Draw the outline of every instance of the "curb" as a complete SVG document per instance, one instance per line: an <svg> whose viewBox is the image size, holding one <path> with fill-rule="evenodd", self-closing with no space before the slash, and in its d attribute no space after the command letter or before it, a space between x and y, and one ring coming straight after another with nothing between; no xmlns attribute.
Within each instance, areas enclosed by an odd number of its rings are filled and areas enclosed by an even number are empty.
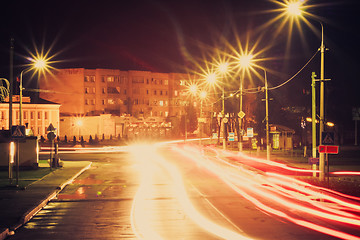
<svg viewBox="0 0 360 240"><path fill-rule="evenodd" d="M1 230L0 235L0 240L3 240L7 238L10 234L11 233L19 228L25 224L33 218L43 207L47 205L47 203L57 196L57 194L63 190L66 186L72 182L80 175L85 171L91 167L92 163L91 161L87 166L84 167L72 177L69 179L64 183L59 186L51 193L44 199L35 207L32 209L28 211L21 217L19 222L9 229L8 228L4 229Z"/></svg>

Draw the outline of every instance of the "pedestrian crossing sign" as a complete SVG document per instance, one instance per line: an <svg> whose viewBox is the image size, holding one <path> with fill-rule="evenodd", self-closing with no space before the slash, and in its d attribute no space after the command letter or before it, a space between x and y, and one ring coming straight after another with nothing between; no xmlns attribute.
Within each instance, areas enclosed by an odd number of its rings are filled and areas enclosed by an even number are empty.
<svg viewBox="0 0 360 240"><path fill-rule="evenodd" d="M25 126L21 125L14 125L16 126L12 126L11 131L11 135L13 139L20 139L25 138L26 134L25 133Z"/></svg>
<svg viewBox="0 0 360 240"><path fill-rule="evenodd" d="M322 139L321 137L322 140L322 144L320 145L335 145L334 132L322 132L322 137L321 135Z"/></svg>

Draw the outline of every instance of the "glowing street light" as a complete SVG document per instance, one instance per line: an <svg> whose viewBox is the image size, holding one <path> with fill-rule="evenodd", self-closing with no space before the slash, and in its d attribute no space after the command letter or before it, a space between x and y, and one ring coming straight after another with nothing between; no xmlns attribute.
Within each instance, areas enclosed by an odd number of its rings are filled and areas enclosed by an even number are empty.
<svg viewBox="0 0 360 240"><path fill-rule="evenodd" d="M242 130L242 120L245 115L245 114L243 111L243 77L240 76L240 92L239 105L240 103L239 109L239 113L238 115L240 119L239 124L239 137L238 135L239 141L239 151L242 152L242 138L241 134ZM242 70L246 70L247 69L251 66L253 58L253 55L251 54L243 54L245 55L241 55L238 60L240 69Z"/></svg>
<svg viewBox="0 0 360 240"><path fill-rule="evenodd" d="M319 22L321 26L321 44L319 50L321 54L320 75L320 112L319 116L320 118L319 133L320 137L324 129L324 92L324 64L325 54L324 35L324 31L322 22ZM299 18L309 24L305 17L302 15L307 12L303 11L304 5L302 1L292 1L288 2L287 1L285 14L289 17L295 18L296 20ZM324 153L319 153L319 165L320 175L319 173L320 180L324 180L325 166L325 162ZM319 138L319 143L321 146L321 138Z"/></svg>
<svg viewBox="0 0 360 240"><path fill-rule="evenodd" d="M34 56L33 58L27 58L32 62L28 65L30 65L30 67L25 69L21 71L20 76L20 82L19 86L20 90L19 95L19 125L22 125L22 98L23 84L22 86L23 80L23 74L30 71L34 70L36 72L33 74L39 73L43 73L49 69L50 68L48 64L48 59L42 55L38 56Z"/></svg>

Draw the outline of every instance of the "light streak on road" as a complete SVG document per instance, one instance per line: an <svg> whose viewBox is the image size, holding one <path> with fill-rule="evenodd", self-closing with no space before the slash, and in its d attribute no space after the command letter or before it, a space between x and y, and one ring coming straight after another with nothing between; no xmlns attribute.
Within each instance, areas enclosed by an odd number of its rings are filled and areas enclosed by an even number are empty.
<svg viewBox="0 0 360 240"><path fill-rule="evenodd" d="M360 172L358 171L336 171L334 172L330 172L330 174L335 175L360 175Z"/></svg>
<svg viewBox="0 0 360 240"><path fill-rule="evenodd" d="M144 209L148 204L147 200L149 197L149 190L153 184L151 176L154 170L154 166L160 167L166 170L171 179L169 179L173 185L173 191L176 195L179 204L181 205L182 209L192 221L208 232L213 234L223 239L235 240L238 239L244 240L249 238L217 224L204 216L198 211L192 203L188 195L180 172L175 165L170 163L156 152L157 148L154 146L142 146L138 145L130 148L130 151L134 156L138 163L143 164L139 167L142 180L140 186L133 203L132 212L131 216L133 229L137 236L146 239L162 239L151 227L151 223L149 219L145 220L144 213Z"/></svg>
<svg viewBox="0 0 360 240"><path fill-rule="evenodd" d="M216 174L222 181L239 194L254 204L263 211L282 218L299 225L329 235L344 239L360 239L359 237L337 230L336 224L341 224L342 226L359 228L360 224L360 216L349 212L359 212L360 206L353 198L348 198L343 194L338 193L334 191L325 191L310 184L306 184L284 175L272 173L272 171L277 171L279 167L287 172L294 172L307 174L308 172L297 168L287 167L286 165L278 163L242 155L236 155L222 150L210 149L215 152L215 156L207 156L203 155L202 151L195 147L184 146L183 148L173 146L173 150L192 160L199 166L201 166ZM250 170L239 166L237 162L248 163L241 158L250 159L258 163L266 164L265 172ZM325 220L327 224L333 224L335 227L322 226L322 225L306 220L307 217ZM229 156L232 161L234 162L229 162ZM295 181L296 185L292 185Z"/></svg>

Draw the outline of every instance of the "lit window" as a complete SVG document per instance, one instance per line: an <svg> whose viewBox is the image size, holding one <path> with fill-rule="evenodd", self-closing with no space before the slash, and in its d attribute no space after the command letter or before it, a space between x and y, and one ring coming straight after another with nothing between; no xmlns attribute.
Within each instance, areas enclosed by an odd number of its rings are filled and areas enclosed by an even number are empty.
<svg viewBox="0 0 360 240"><path fill-rule="evenodd" d="M96 91L95 87L92 88L92 93L95 93Z"/></svg>
<svg viewBox="0 0 360 240"><path fill-rule="evenodd" d="M164 80L164 85L168 85L168 80Z"/></svg>
<svg viewBox="0 0 360 240"><path fill-rule="evenodd" d="M88 94L89 92L89 88L87 87L85 87L85 93Z"/></svg>
<svg viewBox="0 0 360 240"><path fill-rule="evenodd" d="M165 117L168 117L168 112L166 110L165 114Z"/></svg>
<svg viewBox="0 0 360 240"><path fill-rule="evenodd" d="M164 104L162 100L160 101L159 102L160 107L161 106L165 105Z"/></svg>
<svg viewBox="0 0 360 240"><path fill-rule="evenodd" d="M90 80L91 82L95 82L95 76L90 76Z"/></svg>
<svg viewBox="0 0 360 240"><path fill-rule="evenodd" d="M114 82L114 76L108 76L107 78L107 82Z"/></svg>
<svg viewBox="0 0 360 240"><path fill-rule="evenodd" d="M89 104L88 99L85 99L85 105L88 105Z"/></svg>
<svg viewBox="0 0 360 240"><path fill-rule="evenodd" d="M105 94L106 92L106 88L102 88L102 93Z"/></svg>
<svg viewBox="0 0 360 240"><path fill-rule="evenodd" d="M115 104L115 101L112 99L108 99L108 104Z"/></svg>
<svg viewBox="0 0 360 240"><path fill-rule="evenodd" d="M85 76L84 79L85 82L89 82L89 76Z"/></svg>
<svg viewBox="0 0 360 240"><path fill-rule="evenodd" d="M176 89L174 92L175 97L176 96L178 96L178 91Z"/></svg>

